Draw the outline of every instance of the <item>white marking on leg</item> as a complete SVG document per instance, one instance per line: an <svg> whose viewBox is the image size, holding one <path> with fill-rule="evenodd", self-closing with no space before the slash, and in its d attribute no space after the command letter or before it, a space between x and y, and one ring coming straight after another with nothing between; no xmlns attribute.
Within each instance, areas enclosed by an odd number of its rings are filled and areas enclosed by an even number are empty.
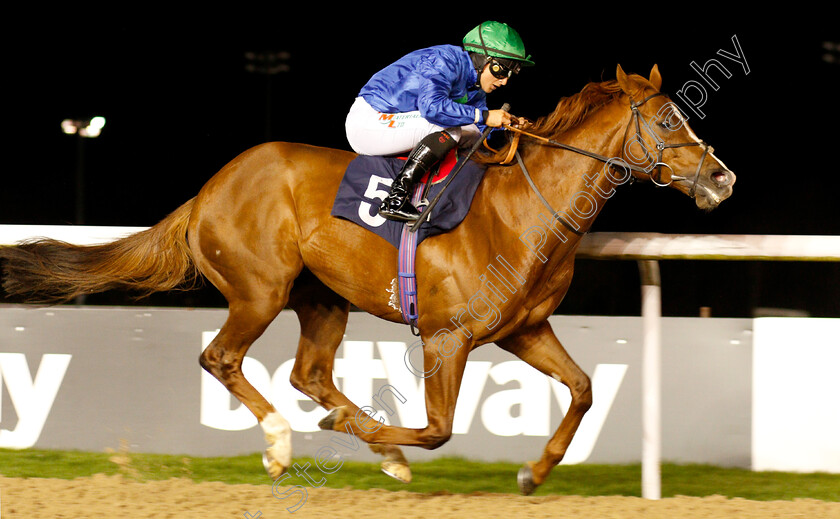
<svg viewBox="0 0 840 519"><path fill-rule="evenodd" d="M264 433L266 441L269 445L268 452L276 461L286 467L290 467L292 450L291 443L291 430L289 422L281 415L275 411L268 414L260 423Z"/></svg>

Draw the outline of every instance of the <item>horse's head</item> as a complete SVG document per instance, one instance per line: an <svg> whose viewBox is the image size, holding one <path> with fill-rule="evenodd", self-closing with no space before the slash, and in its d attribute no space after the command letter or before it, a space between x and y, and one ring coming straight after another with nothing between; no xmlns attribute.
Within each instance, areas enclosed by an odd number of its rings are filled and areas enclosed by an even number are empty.
<svg viewBox="0 0 840 519"><path fill-rule="evenodd" d="M617 81L621 89L629 98L632 116L626 130L622 147L623 158L633 169L633 175L638 178L648 179L661 186L669 185L694 198L698 207L707 210L713 209L731 195L736 175L714 156L712 148L697 137L676 105L664 94L660 92L662 80L658 66L654 65L649 80L637 75L627 75L619 65L617 69Z"/></svg>

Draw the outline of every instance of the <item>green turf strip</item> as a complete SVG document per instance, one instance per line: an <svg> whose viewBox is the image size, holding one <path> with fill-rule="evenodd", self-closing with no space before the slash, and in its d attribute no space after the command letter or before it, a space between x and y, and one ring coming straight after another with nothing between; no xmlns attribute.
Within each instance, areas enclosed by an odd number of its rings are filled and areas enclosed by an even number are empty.
<svg viewBox="0 0 840 519"><path fill-rule="evenodd" d="M141 481L186 477L197 482L216 481L232 484L270 485L271 481L262 469L261 454L220 458L201 458L182 456L132 453L91 453L71 451L17 450L0 449L0 473L6 477L53 478L69 479L97 474L121 475ZM405 485L384 475L376 463L345 462L333 474L324 474L315 467L312 458L297 458L293 461L301 467L309 462L308 474L314 482L332 488L381 489L431 493L517 493L516 474L521 465L510 463L487 463L451 458L412 463L413 482ZM764 472L700 465L665 464L661 466L662 497L679 495L696 496L718 495L756 500L784 500L807 498L829 501L840 501L840 474ZM556 467L544 485L537 489L534 495L641 496L641 468L639 464L621 465L582 464ZM284 485L312 485L292 469Z"/></svg>

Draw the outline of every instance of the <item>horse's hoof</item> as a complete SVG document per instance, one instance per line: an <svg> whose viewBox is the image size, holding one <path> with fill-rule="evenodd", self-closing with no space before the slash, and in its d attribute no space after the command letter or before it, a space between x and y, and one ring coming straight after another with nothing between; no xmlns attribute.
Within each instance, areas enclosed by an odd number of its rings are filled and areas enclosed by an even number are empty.
<svg viewBox="0 0 840 519"><path fill-rule="evenodd" d="M340 406L333 409L323 418L318 422L319 428L323 430L334 430L335 424L342 420L344 417L344 407Z"/></svg>
<svg viewBox="0 0 840 519"><path fill-rule="evenodd" d="M518 470L517 481L520 492L524 495L531 495L537 487L537 485L534 481L532 467L528 464L526 464Z"/></svg>
<svg viewBox="0 0 840 519"><path fill-rule="evenodd" d="M410 467L405 463L390 461L383 461L381 464L381 470L387 475L403 483L410 483L412 479Z"/></svg>
<svg viewBox="0 0 840 519"><path fill-rule="evenodd" d="M289 467L279 462L265 450L262 457L262 461L265 469L272 480L275 480L284 474Z"/></svg>

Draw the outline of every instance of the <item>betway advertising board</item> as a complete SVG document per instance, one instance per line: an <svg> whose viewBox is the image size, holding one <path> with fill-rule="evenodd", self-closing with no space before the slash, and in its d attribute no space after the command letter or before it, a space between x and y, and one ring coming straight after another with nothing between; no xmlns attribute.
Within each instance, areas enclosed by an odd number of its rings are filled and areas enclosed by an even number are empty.
<svg viewBox="0 0 840 519"><path fill-rule="evenodd" d="M262 451L265 443L254 416L198 365L198 356L224 322L227 312L219 309L187 309L67 307L38 309L0 306L0 447L96 450L127 448L132 451L208 456L232 455ZM755 369L775 369L773 362L754 365L753 319L663 319L662 398L663 460L751 467L757 442L754 419ZM466 367L457 406L452 440L435 451L406 447L406 456L415 460L451 455L484 460L524 461L537 458L569 407L569 390L492 344L474 350ZM630 317L553 316L550 323L568 351L592 379L594 400L563 463L623 463L641 460L641 318ZM426 424L423 383L406 363L421 367L420 353L405 355L418 341L407 328L360 313L353 313L337 355L334 372L335 383L356 405L373 407L385 423L420 428ZM317 422L327 413L288 383L300 332L294 312L283 312L251 349L242 367L247 377L292 424L294 455L312 455L339 433L318 430ZM345 455L347 459L374 460L378 458L364 448ZM771 416L758 426L773 427Z"/></svg>

